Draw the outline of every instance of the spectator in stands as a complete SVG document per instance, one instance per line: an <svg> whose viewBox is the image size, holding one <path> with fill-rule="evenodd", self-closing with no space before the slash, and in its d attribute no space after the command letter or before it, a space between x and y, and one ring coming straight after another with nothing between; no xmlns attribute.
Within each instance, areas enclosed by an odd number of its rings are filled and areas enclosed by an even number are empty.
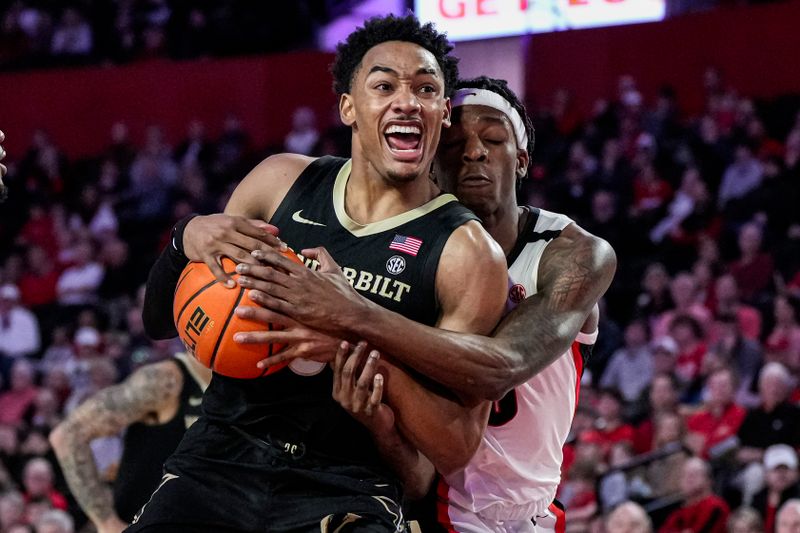
<svg viewBox="0 0 800 533"><path fill-rule="evenodd" d="M672 307L669 291L670 278L664 265L660 263L649 263L642 278L642 291L637 298L636 303L636 315L650 318L667 310Z"/></svg>
<svg viewBox="0 0 800 533"><path fill-rule="evenodd" d="M296 109L292 115L292 128L285 138L284 143L284 151L292 153L297 153L305 155L311 155L320 137L320 133L317 127L316 113L309 107L303 106Z"/></svg>
<svg viewBox="0 0 800 533"><path fill-rule="evenodd" d="M51 51L54 55L87 56L92 52L93 42L93 37L92 30L90 26L77 9L68 6L64 10L60 21L53 34L51 45Z"/></svg>
<svg viewBox="0 0 800 533"><path fill-rule="evenodd" d="M682 470L681 491L684 497L684 502L681 507L669 515L666 521L659 529L659 533L725 533L729 512L727 504L720 498L712 493L711 487L712 483L710 467L706 462L699 458L691 458L685 462Z"/></svg>
<svg viewBox="0 0 800 533"><path fill-rule="evenodd" d="M762 352L760 344L755 340L744 338L736 314L722 313L717 316L714 326L716 341L709 350L709 355L713 355L722 364L734 371L738 377L739 386L735 394L736 401L744 407L753 407L758 401L756 393L756 376L762 364Z"/></svg>
<svg viewBox="0 0 800 533"><path fill-rule="evenodd" d="M725 367L712 373L707 379L705 391L705 401L703 407L687 418L687 426L688 432L687 443L694 453L706 459L716 459L735 448L736 444L735 438L746 414L745 409L734 402L734 395L736 391L736 380L732 369Z"/></svg>
<svg viewBox="0 0 800 533"><path fill-rule="evenodd" d="M41 246L32 245L27 248L26 259L26 269L20 278L19 287L21 294L21 301L27 307L37 312L55 303L57 298L57 292L56 288L60 274L52 258Z"/></svg>
<svg viewBox="0 0 800 533"><path fill-rule="evenodd" d="M62 419L60 403L54 391L45 387L39 389L33 405L33 411L28 419L31 427L42 429L47 432L58 424Z"/></svg>
<svg viewBox="0 0 800 533"><path fill-rule="evenodd" d="M13 526L22 524L24 520L25 501L21 493L15 490L10 490L0 494L0 531L5 532L10 531Z"/></svg>
<svg viewBox="0 0 800 533"><path fill-rule="evenodd" d="M12 364L10 378L10 389L0 395L0 424L9 424L15 426L20 424L34 404L38 391L34 382L35 372L33 365L26 358L19 358Z"/></svg>
<svg viewBox="0 0 800 533"><path fill-rule="evenodd" d="M659 338L669 333L673 320L679 316L688 316L694 318L705 332L709 325L712 317L710 312L699 300L699 295L696 281L693 275L687 272L679 272L672 280L670 284L670 294L674 307L657 316L653 325L653 338Z"/></svg>
<svg viewBox="0 0 800 533"><path fill-rule="evenodd" d="M721 182L718 194L718 204L720 209L731 211L733 207L733 202L743 200L746 196L760 185L762 179L763 169L762 165L754 156L752 147L748 143L743 141L735 147L735 158L733 163L726 169Z"/></svg>
<svg viewBox="0 0 800 533"><path fill-rule="evenodd" d="M631 403L639 399L642 393L652 381L653 371L652 353L649 344L649 329L645 320L638 319L630 323L625 330L625 345L613 354L600 380L600 386L604 388L613 388L619 390L626 403Z"/></svg>
<svg viewBox="0 0 800 533"><path fill-rule="evenodd" d="M92 241L84 238L77 243L73 249L72 264L61 273L57 286L59 305L66 307L81 307L97 303L97 291L103 279L104 267L96 260L95 247Z"/></svg>
<svg viewBox="0 0 800 533"><path fill-rule="evenodd" d="M754 340L759 340L761 329L761 314L757 309L741 302L740 297L739 285L735 277L729 274L725 274L718 278L715 285L715 294L716 300L714 312L717 317L723 314L734 314L737 318L737 323L743 337Z"/></svg>
<svg viewBox="0 0 800 533"><path fill-rule="evenodd" d="M770 361L776 361L783 364L793 371L800 369L800 323L797 318L800 313L800 301L793 297L785 295L777 295L773 302L774 325L764 344L765 352L765 358Z"/></svg>
<svg viewBox="0 0 800 533"><path fill-rule="evenodd" d="M44 512L35 525L36 529L36 533L74 533L74 521L66 512L57 509Z"/></svg>
<svg viewBox="0 0 800 533"><path fill-rule="evenodd" d="M770 254L761 250L763 239L763 229L758 223L747 223L739 229L738 242L740 257L728 266L731 274L737 282L740 295L743 301L752 304L761 301L764 296L763 292L771 286L774 269L774 262Z"/></svg>
<svg viewBox="0 0 800 533"><path fill-rule="evenodd" d="M588 432L587 438L595 439L600 445L603 457L607 458L613 445L619 442L626 442L632 445L634 440L634 431L632 427L624 422L621 416L623 401L621 395L616 389L602 389L598 395L596 408L598 416L594 429Z"/></svg>
<svg viewBox="0 0 800 533"><path fill-rule="evenodd" d="M652 522L649 516L641 506L631 501L626 501L615 508L608 516L605 523L606 531L610 533L652 533L653 529Z"/></svg>
<svg viewBox="0 0 800 533"><path fill-rule="evenodd" d="M9 361L3 362L4 358L14 359L28 355L32 355L40 350L40 334L38 321L33 313L19 304L20 292L16 286L9 284L0 286L0 370L7 368Z"/></svg>
<svg viewBox="0 0 800 533"><path fill-rule="evenodd" d="M689 394L698 386L698 380L707 349L704 339L704 333L699 322L690 316L686 315L678 315L671 322L669 331L670 335L675 341L678 347L678 354L675 367L675 374L684 384L690 387Z"/></svg>
<svg viewBox="0 0 800 533"><path fill-rule="evenodd" d="M110 199L102 196L97 184L91 183L86 185L81 189L78 203L68 220L68 227L73 232L80 235L89 234L98 241L116 234L119 226L118 220Z"/></svg>
<svg viewBox="0 0 800 533"><path fill-rule="evenodd" d="M117 171L126 175L136 156L136 150L130 140L128 124L122 121L117 121L112 126L110 132L110 143L106 149L102 159L112 162L116 167Z"/></svg>
<svg viewBox="0 0 800 533"><path fill-rule="evenodd" d="M739 430L738 435L741 446L737 456L741 463L762 462L765 450L770 446L776 444L787 444L795 448L800 446L800 408L787 402L792 383L790 374L782 364L771 362L765 365L761 371L758 384L759 389L760 405L756 408L749 410Z"/></svg>
<svg viewBox="0 0 800 533"><path fill-rule="evenodd" d="M679 395L678 382L672 373L656 373L649 388L647 416L635 429L634 450L639 454L651 451L654 445L655 421L661 414L677 412Z"/></svg>
<svg viewBox="0 0 800 533"><path fill-rule="evenodd" d="M43 458L36 457L29 460L25 465L23 475L24 497L26 504L35 503L41 501L49 503L52 508L56 509L67 510L67 501L63 494L56 490L54 486L54 474L52 466L49 461Z"/></svg>
<svg viewBox="0 0 800 533"><path fill-rule="evenodd" d="M790 499L800 497L800 475L798 471L798 458L795 449L785 444L775 444L766 449L763 463L766 474L765 475L766 487L755 495L751 505L759 512L764 522L764 532L769 533L774 533L776 513L783 504Z"/></svg>
<svg viewBox="0 0 800 533"><path fill-rule="evenodd" d="M21 246L38 246L45 250L50 257L55 257L59 249L59 241L57 237L57 231L55 227L56 222L52 214L43 200L34 198L28 207L28 218L19 233L16 240L17 244Z"/></svg>
<svg viewBox="0 0 800 533"><path fill-rule="evenodd" d="M800 499L790 499L782 506L778 513L776 521L776 533L797 533L800 529Z"/></svg>
<svg viewBox="0 0 800 533"><path fill-rule="evenodd" d="M653 452L662 452L665 457L655 460L647 466L647 480L650 490L645 496L655 498L674 496L679 493L681 485L681 473L687 454L683 452L683 442L686 436L686 425L683 418L679 413L666 411L655 417L654 426Z"/></svg>
<svg viewBox="0 0 800 533"><path fill-rule="evenodd" d="M218 180L224 183L233 178L235 174L243 164L249 142L248 134L244 131L241 121L238 116L233 113L228 113L224 121L222 134L215 144L217 148L212 170L219 177Z"/></svg>
<svg viewBox="0 0 800 533"><path fill-rule="evenodd" d="M764 533L763 522L758 512L750 507L740 507L730 514L728 521L728 533Z"/></svg>
<svg viewBox="0 0 800 533"><path fill-rule="evenodd" d="M206 132L205 124L197 118L189 122L187 129L187 136L177 147L174 154L175 160L182 170L193 169L208 168L211 163L214 152L214 147L212 143L208 138Z"/></svg>

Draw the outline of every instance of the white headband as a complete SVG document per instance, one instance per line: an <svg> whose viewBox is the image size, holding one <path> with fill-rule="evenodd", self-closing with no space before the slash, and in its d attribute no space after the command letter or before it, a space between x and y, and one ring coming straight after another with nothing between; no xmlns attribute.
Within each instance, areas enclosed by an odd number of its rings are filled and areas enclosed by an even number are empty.
<svg viewBox="0 0 800 533"><path fill-rule="evenodd" d="M451 104L453 108L466 105L481 105L490 107L498 110L505 114L511 122L516 136L517 144L519 149L527 150L528 139L523 120L517 110L513 108L509 102L500 95L489 90L473 88L464 88L456 91L455 95L451 98Z"/></svg>

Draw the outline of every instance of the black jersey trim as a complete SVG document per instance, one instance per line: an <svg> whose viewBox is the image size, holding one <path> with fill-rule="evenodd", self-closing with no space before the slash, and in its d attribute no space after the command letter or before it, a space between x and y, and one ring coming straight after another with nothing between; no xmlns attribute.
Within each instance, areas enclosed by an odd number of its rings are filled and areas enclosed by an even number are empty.
<svg viewBox="0 0 800 533"><path fill-rule="evenodd" d="M273 215L269 222L276 223L283 219L287 220L291 218L291 211L294 207L298 198L304 193L305 189L309 186L308 181L313 179L322 182L318 178L318 173L332 164L344 165L347 161L346 159L332 156L322 156L310 162L297 177L295 181L286 194Z"/></svg>
<svg viewBox="0 0 800 533"><path fill-rule="evenodd" d="M539 219L540 213L540 209L529 206L521 206L528 210L530 214L512 249L507 258L507 266L510 268L522 252L527 244L544 240L549 241L558 237L563 230L547 230L540 232L533 231Z"/></svg>

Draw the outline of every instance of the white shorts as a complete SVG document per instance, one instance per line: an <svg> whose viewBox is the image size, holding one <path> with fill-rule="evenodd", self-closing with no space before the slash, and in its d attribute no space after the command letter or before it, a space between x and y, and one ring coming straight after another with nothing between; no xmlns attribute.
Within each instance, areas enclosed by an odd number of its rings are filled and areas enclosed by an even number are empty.
<svg viewBox="0 0 800 533"><path fill-rule="evenodd" d="M500 521L488 518L466 510L450 502L448 508L448 513L452 530L459 533L564 533L566 524L564 511L554 503L549 506L546 514L525 520L514 520Z"/></svg>

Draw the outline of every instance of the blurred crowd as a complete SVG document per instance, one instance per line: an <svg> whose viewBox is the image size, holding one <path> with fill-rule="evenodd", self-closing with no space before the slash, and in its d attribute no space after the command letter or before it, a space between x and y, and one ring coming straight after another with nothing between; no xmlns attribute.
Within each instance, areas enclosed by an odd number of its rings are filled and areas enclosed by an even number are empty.
<svg viewBox="0 0 800 533"><path fill-rule="evenodd" d="M0 70L8 70L92 64L120 64L138 60L157 58L186 59L245 54L280 52L315 47L317 30L339 17L357 9L364 0L297 0L290 2L256 2L245 0L71 0L67 2L52 2L45 0L0 0ZM726 6L771 2L777 0L667 0L667 15L671 16ZM413 10L413 0L388 4L399 4Z"/></svg>
<svg viewBox="0 0 800 533"><path fill-rule="evenodd" d="M800 406L800 220L796 214L800 191L800 100L790 97L759 102L738 93L711 67L704 74L706 105L700 114L686 115L678 93L667 85L653 95L641 93L633 76L620 77L617 92L598 100L588 115L576 109L567 91L559 91L549 103L531 107L538 138L531 175L520 192L520 201L566 214L613 245L620 259L617 277L603 304L599 339L586 372L570 441L566 447L560 498L568 508L568 532L601 531L608 514L625 501L641 504L660 531L726 531L728 522L746 524L736 531L773 531L781 504L800 495ZM123 121L113 125L105 151L83 160L69 160L44 130L36 133L26 154L10 155L10 199L0 210L0 533L65 533L88 526L67 490L47 440L48 431L88 395L123 378L140 365L168 357L181 346L172 341L153 342L144 335L141 321L142 285L174 222L189 212L220 212L233 186L263 157L280 149L314 155L348 153L349 129L297 108L283 147L254 147L236 116L229 115L213 139L202 122L191 121L182 142L170 147L158 125L148 126L139 145ZM113 481L120 452L118 438L94 442L95 460L106 478Z"/></svg>

